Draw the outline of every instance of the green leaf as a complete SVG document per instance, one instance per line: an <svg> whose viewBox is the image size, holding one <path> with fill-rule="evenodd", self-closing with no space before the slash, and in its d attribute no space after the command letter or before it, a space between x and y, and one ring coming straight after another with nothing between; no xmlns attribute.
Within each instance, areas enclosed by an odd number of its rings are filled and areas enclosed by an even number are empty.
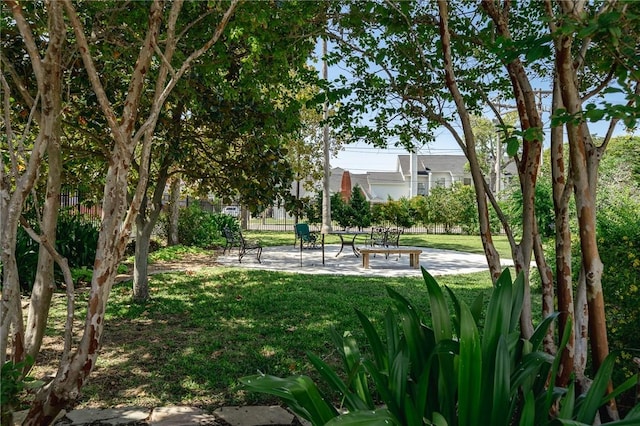
<svg viewBox="0 0 640 426"><path fill-rule="evenodd" d="M516 136L512 136L506 139L507 149L506 151L509 156L512 157L516 155L518 151L520 144L519 140Z"/></svg>
<svg viewBox="0 0 640 426"><path fill-rule="evenodd" d="M245 389L270 394L278 397L284 400L292 411L316 425L324 425L338 414L334 407L328 404L322 396L317 388L308 376L294 376L286 378L281 378L268 375L258 375L241 378L240 381Z"/></svg>
<svg viewBox="0 0 640 426"><path fill-rule="evenodd" d="M431 311L432 324L436 342L438 342L444 339L450 339L452 335L450 317L449 311L442 290L433 277L422 267L422 273L429 295L429 299Z"/></svg>
<svg viewBox="0 0 640 426"><path fill-rule="evenodd" d="M538 350L544 339L544 336L547 334L550 324L559 316L560 312L554 312L545 318L536 328L533 334L529 340L530 340L533 350Z"/></svg>
<svg viewBox="0 0 640 426"><path fill-rule="evenodd" d="M401 351L397 355L392 364L389 376L389 388L392 397L398 407L404 406L402 405L407 396L406 394L406 390L409 374L409 356L405 351Z"/></svg>
<svg viewBox="0 0 640 426"><path fill-rule="evenodd" d="M466 304L461 303L461 311L460 326L461 330L460 343L460 351L458 367L458 405L459 425L463 426L467 425L471 426L476 425L480 412L480 405L481 399L477 397L482 394L482 377L483 361L479 333L470 311Z"/></svg>
<svg viewBox="0 0 640 426"><path fill-rule="evenodd" d="M423 369L428 357L433 350L435 342L429 340L423 330L421 321L414 306L401 295L389 287L387 287L387 292L394 301L400 317L405 340L409 351L409 356L411 360L412 371L419 372Z"/></svg>
<svg viewBox="0 0 640 426"><path fill-rule="evenodd" d="M506 415L509 411L511 389L510 384L510 368L511 360L505 336L500 336L496 350L493 384L493 404L491 412L491 425L508 425L510 421L510 416Z"/></svg>
<svg viewBox="0 0 640 426"><path fill-rule="evenodd" d="M347 386L329 366L317 356L311 353L307 353L308 358L316 370L332 388L345 398L346 403L349 410L364 410L372 408L372 406L368 406L361 398L359 398L350 391Z"/></svg>
<svg viewBox="0 0 640 426"><path fill-rule="evenodd" d="M359 411L342 415L333 419L326 423L327 426L345 425L360 426L383 426L396 425L400 426L403 424L387 409L375 410Z"/></svg>
<svg viewBox="0 0 640 426"><path fill-rule="evenodd" d="M528 62L533 62L539 59L551 57L551 50L549 46L544 44L534 46L526 51L525 57Z"/></svg>
<svg viewBox="0 0 640 426"><path fill-rule="evenodd" d="M594 420L599 407L602 405L602 399L606 392L607 387L610 381L617 353L615 352L610 352L600 366L588 391L578 409L576 417L577 420L585 423L592 424Z"/></svg>
<svg viewBox="0 0 640 426"><path fill-rule="evenodd" d="M572 380L568 387L567 392L560 402L561 406L558 416L559 418L568 419L572 419L575 406L575 382Z"/></svg>
<svg viewBox="0 0 640 426"><path fill-rule="evenodd" d="M590 121L592 122L596 122L600 121L604 118L605 114L605 110L599 109L589 109L584 111L584 117Z"/></svg>
<svg viewBox="0 0 640 426"><path fill-rule="evenodd" d="M513 296L512 301L510 322L509 331L515 331L518 327L521 314L524 297L525 282L524 281L524 273L521 271L513 282L512 286ZM509 271L506 268L505 271ZM509 278L510 280L510 273Z"/></svg>
<svg viewBox="0 0 640 426"><path fill-rule="evenodd" d="M446 420L440 413L434 411L432 421L432 425L437 426L448 426L448 424Z"/></svg>
<svg viewBox="0 0 640 426"><path fill-rule="evenodd" d="M377 332L368 318L363 313L356 309L355 312L359 319L369 343L370 349L378 369L384 370L388 370L388 361L386 349L383 344Z"/></svg>
<svg viewBox="0 0 640 426"><path fill-rule="evenodd" d="M484 306L484 293L479 293L474 300L471 306L470 305L470 310L476 322L477 323L481 323L480 322L482 318L482 313Z"/></svg>
<svg viewBox="0 0 640 426"><path fill-rule="evenodd" d="M525 400L520 419L519 426L530 426L535 424L535 399L532 391L530 391L525 394Z"/></svg>

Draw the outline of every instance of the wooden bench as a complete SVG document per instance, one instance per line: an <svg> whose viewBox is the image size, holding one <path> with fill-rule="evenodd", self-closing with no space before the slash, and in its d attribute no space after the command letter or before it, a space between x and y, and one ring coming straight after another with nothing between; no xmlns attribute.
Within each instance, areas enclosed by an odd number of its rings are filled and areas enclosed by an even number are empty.
<svg viewBox="0 0 640 426"><path fill-rule="evenodd" d="M406 248L362 248L358 250L362 256L362 264L363 268L368 269L369 267L369 254L384 254L387 256L390 254L409 254L410 266L416 269L420 268L419 267L419 257L423 250L416 249Z"/></svg>

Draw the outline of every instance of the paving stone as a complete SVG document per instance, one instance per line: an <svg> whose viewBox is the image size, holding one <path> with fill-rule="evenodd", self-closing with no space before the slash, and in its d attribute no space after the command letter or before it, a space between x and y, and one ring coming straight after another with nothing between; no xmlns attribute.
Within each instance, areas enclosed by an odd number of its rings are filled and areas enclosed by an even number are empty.
<svg viewBox="0 0 640 426"><path fill-rule="evenodd" d="M18 426L22 425L22 424L26 418L28 413L31 410L28 409L19 411L13 413L13 424L14 426ZM61 411L56 417L56 418L53 423L54 423L59 420L65 416L66 412L65 410L61 410Z"/></svg>
<svg viewBox="0 0 640 426"><path fill-rule="evenodd" d="M223 407L215 410L214 414L227 423L232 426L255 426L278 425L291 425L295 418L293 414L278 406L250 406L246 407Z"/></svg>
<svg viewBox="0 0 640 426"><path fill-rule="evenodd" d="M174 406L169 406L167 407L160 407L153 410L149 419L149 424L155 426L175 426L198 425L212 425L216 424L216 416L205 414L202 410L194 407Z"/></svg>
<svg viewBox="0 0 640 426"><path fill-rule="evenodd" d="M125 425L140 424L146 420L149 416L149 410L145 408L135 407L124 407L126 408L103 409L82 409L70 411L65 417L70 420L72 425L85 425L94 424L117 425Z"/></svg>

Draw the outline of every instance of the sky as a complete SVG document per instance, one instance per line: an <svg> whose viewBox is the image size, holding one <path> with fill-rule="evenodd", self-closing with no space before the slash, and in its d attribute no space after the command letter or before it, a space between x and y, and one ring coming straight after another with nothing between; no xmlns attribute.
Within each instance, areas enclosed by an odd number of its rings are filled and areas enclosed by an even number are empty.
<svg viewBox="0 0 640 426"><path fill-rule="evenodd" d="M383 149L361 142L356 144L346 145L338 155L330 160L331 168L338 167L348 170L353 173L365 173L369 171L395 171L397 167L397 155L410 154L406 149L391 147L387 149ZM447 129L443 129L435 133L435 140L418 148L418 154L447 155L463 155L462 151ZM549 113L551 101L551 95L542 95L544 130L546 139L544 144L545 148L549 147L549 133L551 119ZM589 127L593 136L605 137L609 123L604 121L599 123L590 123ZM343 67L331 66L328 71L328 77L330 81L335 79L341 74L348 74ZM614 136L628 134L620 122L614 132ZM322 57L321 43L319 40L316 50L316 58ZM548 90L548 85L538 84L533 90ZM316 60L313 65L321 72L321 60ZM640 132L636 130L632 135L640 137ZM487 117L492 118L492 114L486 114Z"/></svg>
<svg viewBox="0 0 640 426"><path fill-rule="evenodd" d="M397 171L397 155L410 154L406 149L393 147L386 149L379 148L363 143L348 145L336 156L331 158L330 163L332 168L337 167L348 170L353 173L365 173L369 171ZM447 130L442 130L435 135L435 140L419 148L417 154L446 155L463 155L462 151ZM605 136L609 123L604 121L599 123L590 123L590 128L593 136ZM549 114L545 113L543 117L545 128L545 134L548 138L550 121ZM618 136L628 134L620 123L614 132L614 136ZM640 136L640 134L636 129L634 136ZM548 139L545 144L545 148L549 147Z"/></svg>

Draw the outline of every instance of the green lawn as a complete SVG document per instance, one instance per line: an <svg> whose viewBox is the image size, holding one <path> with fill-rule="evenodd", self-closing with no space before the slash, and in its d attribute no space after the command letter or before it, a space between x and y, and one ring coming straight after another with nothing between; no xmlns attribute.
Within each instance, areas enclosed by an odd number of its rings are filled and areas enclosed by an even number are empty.
<svg viewBox="0 0 640 426"><path fill-rule="evenodd" d="M329 343L329 331L332 326L341 331L353 331L357 337L362 334L353 308L357 308L376 321L380 320L389 303L384 286L390 286L413 301L424 312L428 312L426 289L420 278L370 278L335 276L315 276L226 268L209 268L196 273L176 273L155 275L150 278L152 300L144 305L131 304L131 282L120 283L113 289L108 308L104 345L95 370L82 393L81 405L110 407L121 405L151 406L177 404L193 405L213 408L223 405L278 402L265 396L245 393L237 387L237 378L260 371L281 376L311 372L304 353L310 351L331 362L335 351ZM486 272L455 277L438 278L440 283L448 285L469 303L480 292L486 292L491 286ZM60 336L65 312L64 297L55 298L49 334ZM78 307L85 307L87 292L77 295ZM84 308L76 313L79 322L85 316Z"/></svg>
<svg viewBox="0 0 640 426"><path fill-rule="evenodd" d="M390 303L385 287L391 287L411 300L429 323L426 288L421 278L382 278L292 274L235 268L212 267L193 272L176 272L150 276L151 301L143 305L132 304L131 282L123 282L113 288L108 305L103 347L95 369L80 396L79 405L104 407L123 406L193 405L213 409L223 405L270 404L279 402L264 395L247 393L238 387L237 378L259 372L283 376L304 373L314 377L305 354L309 351L332 363L336 354L330 342L329 330L334 327L339 331L351 331L358 337L362 334L354 309L359 309L378 324ZM491 287L488 272L438 278L439 284L448 286L469 303L480 293L487 294ZM53 297L48 342L59 342L66 313L65 296ZM34 377L54 373L60 354L49 344L34 371ZM151 255L152 262L190 255L201 250L178 247L164 249ZM252 238L259 237L268 245L294 243L289 233L250 233ZM79 289L76 296L76 330L80 329L86 310L87 291ZM456 236L446 238L438 237L446 248L472 248L473 238ZM418 236L402 244L435 246L435 237L429 235L423 245Z"/></svg>

